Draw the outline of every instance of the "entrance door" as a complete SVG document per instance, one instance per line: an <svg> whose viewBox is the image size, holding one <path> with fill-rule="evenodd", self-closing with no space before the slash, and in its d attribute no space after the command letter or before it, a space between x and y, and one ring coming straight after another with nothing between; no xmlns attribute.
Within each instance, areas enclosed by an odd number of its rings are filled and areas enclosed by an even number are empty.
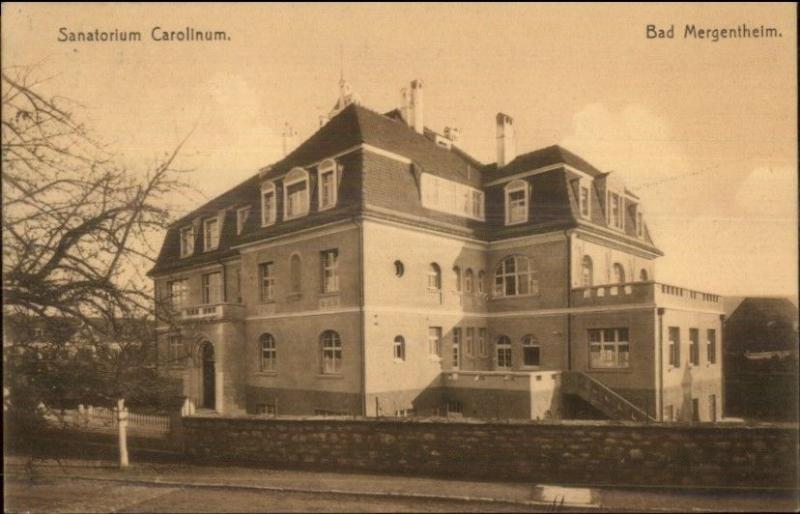
<svg viewBox="0 0 800 514"><path fill-rule="evenodd" d="M215 409L215 370L214 351L213 346L209 341L203 344L202 353L202 366L203 388L203 407L209 409Z"/></svg>

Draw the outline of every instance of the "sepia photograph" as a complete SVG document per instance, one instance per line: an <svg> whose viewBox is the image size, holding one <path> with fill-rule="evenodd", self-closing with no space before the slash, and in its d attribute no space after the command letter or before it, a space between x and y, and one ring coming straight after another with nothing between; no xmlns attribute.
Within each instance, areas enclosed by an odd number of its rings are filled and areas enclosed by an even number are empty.
<svg viewBox="0 0 800 514"><path fill-rule="evenodd" d="M4 2L0 8L2 88L2 277L4 513L211 512L799 512L800 506L800 345L798 334L798 9L795 3L68 3Z"/></svg>

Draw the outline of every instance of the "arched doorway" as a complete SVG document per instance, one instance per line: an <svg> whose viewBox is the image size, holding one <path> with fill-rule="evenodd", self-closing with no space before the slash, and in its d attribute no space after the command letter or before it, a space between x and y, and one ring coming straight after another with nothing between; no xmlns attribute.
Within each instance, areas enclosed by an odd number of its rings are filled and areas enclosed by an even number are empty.
<svg viewBox="0 0 800 514"><path fill-rule="evenodd" d="M206 341L201 345L202 373L202 389L203 393L202 400L202 407L208 409L215 409L215 394L216 390L215 383L215 364L214 347L210 342Z"/></svg>

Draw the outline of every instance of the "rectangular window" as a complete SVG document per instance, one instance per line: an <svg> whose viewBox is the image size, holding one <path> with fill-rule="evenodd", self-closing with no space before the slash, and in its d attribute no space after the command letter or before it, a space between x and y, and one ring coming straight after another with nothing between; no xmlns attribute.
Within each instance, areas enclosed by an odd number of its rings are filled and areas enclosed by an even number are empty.
<svg viewBox="0 0 800 514"><path fill-rule="evenodd" d="M580 212L581 216L585 218L589 218L590 213L589 206L589 187L581 185L580 188L579 198L580 208Z"/></svg>
<svg viewBox="0 0 800 514"><path fill-rule="evenodd" d="M401 361L405 361L405 341L402 336L398 336L394 338L393 347L393 355L395 360Z"/></svg>
<svg viewBox="0 0 800 514"><path fill-rule="evenodd" d="M273 300L275 283L274 268L273 262L259 263L260 302L267 302Z"/></svg>
<svg viewBox="0 0 800 514"><path fill-rule="evenodd" d="M621 229L624 227L623 222L623 205L624 199L617 192L608 192L608 224L614 228Z"/></svg>
<svg viewBox="0 0 800 514"><path fill-rule="evenodd" d="M262 190L262 226L272 225L276 220L276 200L275 188L273 187L269 189Z"/></svg>
<svg viewBox="0 0 800 514"><path fill-rule="evenodd" d="M177 365L181 359L185 356L184 353L183 341L180 335L170 335L168 338L168 361L170 365Z"/></svg>
<svg viewBox="0 0 800 514"><path fill-rule="evenodd" d="M246 207L243 207L237 210L237 235L242 233L245 223L249 216L251 209L250 205Z"/></svg>
<svg viewBox="0 0 800 514"><path fill-rule="evenodd" d="M670 404L665 407L664 412L664 421L674 421L675 419L674 413L674 409L673 405Z"/></svg>
<svg viewBox="0 0 800 514"><path fill-rule="evenodd" d="M185 306L187 295L187 283L186 279L181 279L168 282L168 287L169 303L171 308L176 311L179 310Z"/></svg>
<svg viewBox="0 0 800 514"><path fill-rule="evenodd" d="M699 399L697 398L692 398L692 412L691 410L692 417L692 421L695 422L699 422L700 420L700 410Z"/></svg>
<svg viewBox="0 0 800 514"><path fill-rule="evenodd" d="M441 348L442 327L429 327L428 343L429 349L429 357L437 357L441 358L442 353Z"/></svg>
<svg viewBox="0 0 800 514"><path fill-rule="evenodd" d="M192 254L194 251L194 230L192 226L191 226L180 229L180 247L181 257L185 257Z"/></svg>
<svg viewBox="0 0 800 514"><path fill-rule="evenodd" d="M637 212L636 217L636 225L637 237L642 238L644 237L644 233L643 216L641 212Z"/></svg>
<svg viewBox="0 0 800 514"><path fill-rule="evenodd" d="M452 368L456 369L460 368L460 352L462 336L462 329L459 327L454 327L452 333Z"/></svg>
<svg viewBox="0 0 800 514"><path fill-rule="evenodd" d="M435 176L428 173L423 173L421 182L423 206L430 209L455 215L484 221L484 197L483 192L465 184L459 183Z"/></svg>
<svg viewBox="0 0 800 514"><path fill-rule="evenodd" d="M207 251L217 249L219 242L219 221L216 217L212 219L209 219L204 222L204 250Z"/></svg>
<svg viewBox="0 0 800 514"><path fill-rule="evenodd" d="M288 185L286 197L287 199L287 204L286 208L287 218L292 218L308 213L307 196L307 180Z"/></svg>
<svg viewBox="0 0 800 514"><path fill-rule="evenodd" d="M699 330L695 328L689 328L690 350L690 364L694 366L699 365L700 358L699 357L700 352L699 347Z"/></svg>
<svg viewBox="0 0 800 514"><path fill-rule="evenodd" d="M713 422L717 422L717 408L716 395L712 393L709 397L709 404L708 402L709 410L709 421Z"/></svg>
<svg viewBox="0 0 800 514"><path fill-rule="evenodd" d="M614 328L612 329L593 329L589 330L590 363L590 367L595 368L628 368L630 347L627 328Z"/></svg>
<svg viewBox="0 0 800 514"><path fill-rule="evenodd" d="M222 289L221 272L214 272L202 275L202 299L204 304L209 305L218 304L222 302Z"/></svg>
<svg viewBox="0 0 800 514"><path fill-rule="evenodd" d="M669 365L676 367L680 367L680 327L668 327L669 349Z"/></svg>
<svg viewBox="0 0 800 514"><path fill-rule="evenodd" d="M321 173L320 178L320 210L332 207L336 204L335 173L335 169L331 168L330 170Z"/></svg>
<svg viewBox="0 0 800 514"><path fill-rule="evenodd" d="M475 346L474 335L475 329L472 327L467 327L466 330L466 354L471 357L476 355L475 350Z"/></svg>
<svg viewBox="0 0 800 514"><path fill-rule="evenodd" d="M271 336L262 337L261 343L260 370L263 372L274 372L277 368L277 354L275 341Z"/></svg>
<svg viewBox="0 0 800 514"><path fill-rule="evenodd" d="M540 365L540 347L537 345L524 345L523 348L523 352L524 366L535 367Z"/></svg>
<svg viewBox="0 0 800 514"><path fill-rule="evenodd" d="M480 355L484 357L488 356L487 335L487 328L478 328L478 347Z"/></svg>
<svg viewBox="0 0 800 514"><path fill-rule="evenodd" d="M716 331L713 329L708 329L707 332L707 360L709 364L716 364Z"/></svg>
<svg viewBox="0 0 800 514"><path fill-rule="evenodd" d="M261 415L276 416L277 414L277 405L274 401L271 403L266 403L258 404L256 410L257 414Z"/></svg>
<svg viewBox="0 0 800 514"><path fill-rule="evenodd" d="M338 249L334 249L321 252L321 265L322 287L322 292L325 293L335 292L339 290L338 265Z"/></svg>

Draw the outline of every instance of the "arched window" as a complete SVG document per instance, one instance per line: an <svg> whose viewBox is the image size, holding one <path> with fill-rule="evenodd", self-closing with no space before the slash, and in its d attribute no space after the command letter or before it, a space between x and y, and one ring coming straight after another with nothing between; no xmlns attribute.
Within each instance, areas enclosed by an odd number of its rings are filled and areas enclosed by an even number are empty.
<svg viewBox="0 0 800 514"><path fill-rule="evenodd" d="M328 159L322 162L318 169L318 203L320 211L334 207L337 202L337 184L338 182L336 162L332 159Z"/></svg>
<svg viewBox="0 0 800 514"><path fill-rule="evenodd" d="M505 207L506 205L505 220L507 225L528 222L528 183L522 180L516 180L509 183L505 188Z"/></svg>
<svg viewBox="0 0 800 514"><path fill-rule="evenodd" d="M454 266L453 270L453 274L455 283L455 289L458 293L462 291L462 279L461 270L459 266Z"/></svg>
<svg viewBox="0 0 800 514"><path fill-rule="evenodd" d="M522 338L523 354L523 365L527 367L538 367L540 364L540 346L535 336L531 335L527 335Z"/></svg>
<svg viewBox="0 0 800 514"><path fill-rule="evenodd" d="M471 269L467 269L464 276L464 287L465 293L470 294L474 294L474 274Z"/></svg>
<svg viewBox="0 0 800 514"><path fill-rule="evenodd" d="M401 361L405 361L405 339L399 335L394 338L393 347L393 355L395 360Z"/></svg>
<svg viewBox="0 0 800 514"><path fill-rule="evenodd" d="M395 275L398 277L402 277L404 274L404 265L402 261L398 260L397 259L394 263L395 271Z"/></svg>
<svg viewBox="0 0 800 514"><path fill-rule="evenodd" d="M286 176L283 181L284 201L284 219L290 219L305 215L309 212L309 182L308 173L302 168L293 168Z"/></svg>
<svg viewBox="0 0 800 514"><path fill-rule="evenodd" d="M512 365L512 359L511 340L506 336L499 336L496 342L497 366L498 369L510 369Z"/></svg>
<svg viewBox="0 0 800 514"><path fill-rule="evenodd" d="M322 370L322 374L336 374L341 373L342 363L342 345L341 340L337 332L331 330L327 330L321 334L320 339L321 352Z"/></svg>
<svg viewBox="0 0 800 514"><path fill-rule="evenodd" d="M441 270L438 264L434 263L429 264L428 281L428 288L434 290L441 290Z"/></svg>
<svg viewBox="0 0 800 514"><path fill-rule="evenodd" d="M477 281L477 289L478 293L483 294L485 290L485 275L484 271L480 270L478 274Z"/></svg>
<svg viewBox="0 0 800 514"><path fill-rule="evenodd" d="M495 278L494 295L500 297L506 296L531 295L536 295L539 293L538 282L538 273L532 261L528 258L524 256L510 256L503 259L497 268L495 274Z"/></svg>
<svg viewBox="0 0 800 514"><path fill-rule="evenodd" d="M298 254L293 254L290 259L290 289L292 294L298 294L301 292L302 280L302 265L300 257Z"/></svg>
<svg viewBox="0 0 800 514"><path fill-rule="evenodd" d="M275 340L271 334L266 333L261 335L259 340L261 353L260 356L260 369L262 372L267 371L276 371L276 360L277 356Z"/></svg>
<svg viewBox="0 0 800 514"><path fill-rule="evenodd" d="M582 260L581 272L582 286L585 287L589 287L593 286L593 263L591 257L585 255Z"/></svg>
<svg viewBox="0 0 800 514"><path fill-rule="evenodd" d="M622 265L618 263L614 263L612 269L612 283L616 283L618 284L625 283L625 273L624 269Z"/></svg>
<svg viewBox="0 0 800 514"><path fill-rule="evenodd" d="M639 277L640 281L645 282L647 282L649 279L648 273L646 269L644 269L644 268L640 270L640 275Z"/></svg>

